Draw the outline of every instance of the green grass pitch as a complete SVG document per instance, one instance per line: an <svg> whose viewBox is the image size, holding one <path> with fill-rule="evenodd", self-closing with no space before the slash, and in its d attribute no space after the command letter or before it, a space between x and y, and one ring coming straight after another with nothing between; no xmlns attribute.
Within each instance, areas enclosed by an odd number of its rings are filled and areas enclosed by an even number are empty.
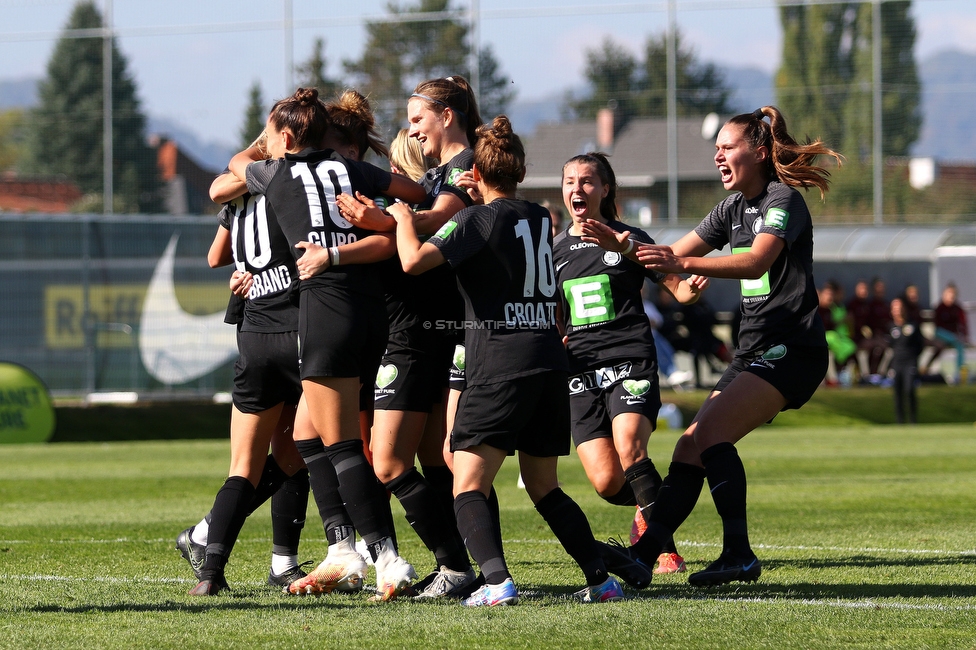
<svg viewBox="0 0 976 650"><path fill-rule="evenodd" d="M206 513L225 475L229 455L226 442L214 440L0 446L0 647L19 648L614 648L976 648L976 429L972 425L765 427L738 445L749 477L750 536L764 567L758 583L709 589L691 589L683 575L656 577L652 586L621 603L586 605L573 601L572 594L583 586L581 573L557 543L516 482L517 467L509 460L498 479L506 553L523 598L518 607L468 610L454 603L369 603L367 594L299 598L283 596L264 585L270 552L270 524L266 505L246 524L227 571L232 594L209 598L191 598L192 576L172 544L177 533ZM597 537L626 536L634 510L607 505L593 494L575 456L560 461L562 487L584 507ZM706 489L696 510L675 537L691 571L700 568L719 554L720 523ZM402 553L423 575L433 562L394 504ZM319 561L327 551L320 523L311 504L301 559ZM676 433L662 430L653 436L650 451L665 472Z"/></svg>

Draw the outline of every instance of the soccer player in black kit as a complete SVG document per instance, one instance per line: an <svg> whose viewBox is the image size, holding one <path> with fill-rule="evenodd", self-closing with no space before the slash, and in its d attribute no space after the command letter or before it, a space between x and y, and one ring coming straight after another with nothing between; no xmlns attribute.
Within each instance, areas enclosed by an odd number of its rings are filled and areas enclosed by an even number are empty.
<svg viewBox="0 0 976 650"><path fill-rule="evenodd" d="M643 308L641 289L646 279L660 284L682 303L695 302L709 280L697 275L685 281L679 275L658 273L617 252L606 251L594 243L582 241L581 223L588 219L599 221L618 233L627 233L633 242L655 243L644 231L620 223L615 205L617 182L606 155L596 152L574 156L562 167L562 188L564 203L572 218L571 227L554 238L553 253L562 317L561 328L566 335L570 369L569 385L573 439L586 474L599 495L611 504L636 507L635 520L654 502L661 478L647 452L647 443L655 427L661 404L655 346L651 328ZM658 573L683 572L685 563L671 543L658 558ZM614 550L604 547L606 562L612 573L617 571ZM640 581L650 582L650 574Z"/></svg>
<svg viewBox="0 0 976 650"><path fill-rule="evenodd" d="M470 607L515 604L519 598L499 543L500 535L487 500L492 482L505 457L517 450L527 493L562 545L582 568L588 585L580 594L587 602L602 602L624 598L619 582L609 576L583 511L557 486L557 457L569 453L569 418L565 351L556 327L556 282L552 261L550 218L546 208L514 198L516 187L524 176L524 148L505 115L479 128L472 173L486 204L463 209L423 245L417 237L412 210L396 205L389 209L397 220L397 246L405 271L418 274L447 262L455 269L465 304L465 320L477 326L465 331L466 387L461 395L451 439L455 477L455 514L465 543L485 576L486 584L462 602Z"/></svg>
<svg viewBox="0 0 976 650"><path fill-rule="evenodd" d="M364 455L359 425L360 378L376 367L386 339L386 312L374 262L393 255L394 245L389 236L361 230L341 217L335 203L336 194L360 192L366 196L387 195L416 203L426 195L418 184L363 163L348 160L331 150L318 150L328 126L328 116L314 89L300 88L294 95L275 104L267 121L270 151L284 153L284 158L256 162L237 155L231 162L231 172L247 181L250 192L265 195L269 212L277 221L298 258L306 248L329 248L331 264L309 279L302 279L300 287L299 335L302 384L316 438L296 440L308 468L313 495L319 505L318 466L330 462L338 477L338 489L354 525L365 540L377 569L377 598L392 599L415 577L413 568L397 555L389 527L389 504ZM289 585L291 593L318 593L332 591L345 577L343 565L326 561L304 578ZM340 257L339 245L356 245Z"/></svg>
<svg viewBox="0 0 976 650"><path fill-rule="evenodd" d="M463 338L456 329L443 325L458 323L463 317L463 305L453 272L447 265L416 277L405 274L397 261L396 268L384 268L390 334L375 385L375 410L371 436L374 469L378 478L400 501L409 522L435 557L435 570L416 585L422 597L443 597L465 592L476 579L453 517L453 478L442 451L455 400L463 385L463 372L454 361L463 358ZM419 180L428 197L416 207L414 222L420 235L431 235L460 210L474 203L460 181L471 171L475 130L482 123L473 91L463 77L453 76L420 82L408 102L409 136L419 144L424 155L437 160L439 164L428 169ZM377 209L365 211L353 204L352 197L341 197L338 204L350 220L370 228L392 232L396 222ZM415 457L419 459L423 473L414 468Z"/></svg>
<svg viewBox="0 0 976 650"><path fill-rule="evenodd" d="M777 108L769 106L731 118L717 135L715 160L724 188L735 192L716 206L696 229L669 247L640 244L631 252L643 265L665 273L693 273L707 276L740 279L742 316L737 351L731 364L676 445L669 470L648 519L648 529L630 552L649 563L695 507L705 479L723 524L723 551L717 560L688 578L692 585L713 585L757 580L762 569L749 543L746 514L746 477L735 443L782 410L800 408L813 394L826 373L828 353L812 271L813 233L811 216L802 196L794 187L817 187L823 196L828 188L828 171L814 165L817 155L831 156L840 164L842 157L818 141L799 144L789 134L783 117ZM622 252L630 243L600 224L587 221L583 228L603 245ZM703 257L728 245L732 254L724 257Z"/></svg>
<svg viewBox="0 0 976 650"><path fill-rule="evenodd" d="M211 268L235 263L236 267L231 283L233 292L226 322L236 325L240 358L236 361L231 422L231 463L229 476L217 494L212 509L200 523L181 532L175 543L200 581L189 593L193 595L214 595L227 588L224 569L246 517L270 497L272 501L273 548L269 585L284 586L306 574L298 565L297 554L308 498L308 475L291 435L296 409L301 393L297 349L298 306L296 302L298 275L290 248L277 223L268 219L264 197L248 194L242 182L226 172L216 179L211 189L212 197L225 204L219 216L219 228L207 257ZM263 154L267 135L263 134L255 144Z"/></svg>

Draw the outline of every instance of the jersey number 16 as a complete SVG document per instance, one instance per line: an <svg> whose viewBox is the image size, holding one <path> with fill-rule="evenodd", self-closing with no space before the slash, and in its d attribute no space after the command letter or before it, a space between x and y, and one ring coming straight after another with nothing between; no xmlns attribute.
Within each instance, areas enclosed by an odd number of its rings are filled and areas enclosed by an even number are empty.
<svg viewBox="0 0 976 650"><path fill-rule="evenodd" d="M538 250L534 250L532 233L527 219L520 219L515 226L516 237L522 240L525 253L526 266L523 293L523 297L531 297L535 295L535 284L538 276L538 289L545 297L551 297L555 294L556 286L555 275L553 267L553 258L551 246L546 236L550 231L550 218L543 218L540 232L541 234Z"/></svg>

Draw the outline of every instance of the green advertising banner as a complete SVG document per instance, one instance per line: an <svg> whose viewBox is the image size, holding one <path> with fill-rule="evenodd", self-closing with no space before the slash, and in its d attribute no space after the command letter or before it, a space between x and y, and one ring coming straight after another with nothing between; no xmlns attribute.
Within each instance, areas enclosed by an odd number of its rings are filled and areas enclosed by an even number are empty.
<svg viewBox="0 0 976 650"><path fill-rule="evenodd" d="M55 411L47 388L37 376L25 367L12 363L0 362L0 444L12 443L47 442L55 431Z"/></svg>

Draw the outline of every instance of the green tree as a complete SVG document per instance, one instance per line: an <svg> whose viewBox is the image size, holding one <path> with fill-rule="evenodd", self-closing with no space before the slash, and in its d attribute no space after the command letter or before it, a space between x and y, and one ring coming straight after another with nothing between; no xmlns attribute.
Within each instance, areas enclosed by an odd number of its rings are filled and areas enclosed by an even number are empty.
<svg viewBox="0 0 976 650"><path fill-rule="evenodd" d="M298 87L318 88L320 97L327 101L337 95L342 88L342 83L327 76L327 60L324 53L325 49L325 41L321 38L316 38L313 45L313 50L308 60L296 66L296 71L298 75Z"/></svg>
<svg viewBox="0 0 976 650"><path fill-rule="evenodd" d="M589 93L581 99L569 99L569 117L586 118L594 118L600 109L608 106L614 108L622 123L637 114L636 87L636 72L638 68L638 61L624 47L614 42L611 37L606 37L598 49L588 49L585 54L586 64L584 74L589 86Z"/></svg>
<svg viewBox="0 0 976 650"><path fill-rule="evenodd" d="M65 35L57 43L47 66L47 76L39 85L39 105L31 113L24 171L39 174L62 174L74 180L85 193L100 193L103 189L103 145L102 38L74 38ZM159 182L155 151L145 141L145 120L137 97L135 83L127 68L127 61L112 42L113 172L114 204L127 212L157 212L159 205ZM66 28L70 30L101 28L102 15L93 3L84 1L74 7Z"/></svg>
<svg viewBox="0 0 976 650"><path fill-rule="evenodd" d="M823 139L831 147L839 148L851 159L869 160L872 147L872 52L874 5L869 3L843 2L826 5L781 5L780 11L784 34L782 65L776 76L777 100L795 133ZM915 31L908 0L881 3L882 57L882 124L884 132L883 151L885 155L907 155L920 132L920 86L913 54Z"/></svg>
<svg viewBox="0 0 976 650"><path fill-rule="evenodd" d="M264 104L260 82L255 81L250 88L248 103L245 113L244 123L241 129L241 150L246 149L260 134L265 127L267 119L267 113Z"/></svg>
<svg viewBox="0 0 976 650"><path fill-rule="evenodd" d="M722 74L714 63L700 63L692 47L685 45L680 31L675 32L676 68L676 103L678 116L702 116L712 112L727 114L733 111L728 102L732 92L725 84ZM650 36L646 43L640 77L637 81L637 113L642 116L667 117L667 34L663 33L656 37Z"/></svg>
<svg viewBox="0 0 976 650"><path fill-rule="evenodd" d="M589 87L585 97L568 100L569 116L592 119L599 109L608 106L615 107L618 127L634 117L665 117L667 113L667 33L647 38L643 60L639 61L625 48L607 37L598 49L587 51L584 75ZM677 111L679 116L700 116L711 112L730 113L729 99L731 92L725 85L721 73L715 65L699 62L693 50L684 44L680 32L676 34L676 89Z"/></svg>
<svg viewBox="0 0 976 650"><path fill-rule="evenodd" d="M14 170L24 153L25 147L25 129L26 123L23 109L11 109L0 112L0 171Z"/></svg>
<svg viewBox="0 0 976 650"><path fill-rule="evenodd" d="M407 101L415 85L424 79L460 74L471 80L468 56L470 50L468 24L456 19L443 19L434 21L372 22L366 24L367 38L362 57L356 61L343 61L346 72L355 77L357 88L368 95L380 122L394 129L404 121ZM501 73L497 62L489 47L479 50L479 108L485 120L504 110L514 96L514 91ZM451 11L450 0L421 0L416 4L401 5L392 1L386 8L392 16L407 16L411 14Z"/></svg>

